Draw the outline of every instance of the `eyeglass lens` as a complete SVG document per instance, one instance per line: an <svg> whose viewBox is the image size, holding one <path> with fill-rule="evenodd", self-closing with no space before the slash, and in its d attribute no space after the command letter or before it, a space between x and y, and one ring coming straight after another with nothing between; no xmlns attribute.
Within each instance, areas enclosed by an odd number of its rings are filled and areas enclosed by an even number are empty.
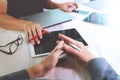
<svg viewBox="0 0 120 80"><path fill-rule="evenodd" d="M19 35L16 40L13 41L7 44L10 44L6 46L7 45L3 46L0 46L1 48L7 48L7 50L8 51L4 51L4 49L0 49L0 51L7 54L11 54L15 53L19 45L21 45L23 41L23 37L20 35ZM9 51L8 49L9 46ZM6 49L5 49L5 50L6 50Z"/></svg>

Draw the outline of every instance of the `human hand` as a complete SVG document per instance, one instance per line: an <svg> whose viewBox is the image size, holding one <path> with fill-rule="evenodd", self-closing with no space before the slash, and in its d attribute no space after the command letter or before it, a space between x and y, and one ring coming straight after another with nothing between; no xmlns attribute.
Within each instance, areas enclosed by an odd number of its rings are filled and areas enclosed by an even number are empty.
<svg viewBox="0 0 120 80"><path fill-rule="evenodd" d="M65 2L67 3L62 3L59 7L60 9L66 12L71 12L73 11L69 9L72 8L76 11L77 11L78 5L76 2Z"/></svg>
<svg viewBox="0 0 120 80"><path fill-rule="evenodd" d="M35 43L40 44L40 39L42 39L42 31L46 33L47 33L49 32L44 29L42 29L42 28L38 23L30 22L30 23L24 26L24 30L26 35L27 41L31 43L33 45L35 45Z"/></svg>
<svg viewBox="0 0 120 80"><path fill-rule="evenodd" d="M58 45L53 49L55 50L51 50L53 51L40 63L32 67L27 70L31 79L38 78L36 77L41 77L49 73L56 65L58 61L59 57L63 52L62 48L63 48L64 41L60 41L56 44Z"/></svg>
<svg viewBox="0 0 120 80"><path fill-rule="evenodd" d="M78 58L78 59L83 61L83 62L87 63L91 60L95 58L96 58L84 45L84 44L73 39L62 34L59 34L59 36L66 44L65 43L63 49L68 53L72 54ZM80 51L75 49L70 46L69 45L69 44L73 44L81 49L80 50Z"/></svg>
<svg viewBox="0 0 120 80"><path fill-rule="evenodd" d="M48 74L56 65L58 61L59 57L63 52L63 50L62 50L64 42L63 41L59 41L57 44L57 46L55 47L47 58L40 63L43 65L43 72L44 74Z"/></svg>

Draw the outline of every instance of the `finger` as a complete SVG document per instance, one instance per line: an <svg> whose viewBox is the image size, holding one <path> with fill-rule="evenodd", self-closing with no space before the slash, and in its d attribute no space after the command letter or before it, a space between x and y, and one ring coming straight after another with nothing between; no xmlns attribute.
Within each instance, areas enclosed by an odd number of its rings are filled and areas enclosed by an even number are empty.
<svg viewBox="0 0 120 80"><path fill-rule="evenodd" d="M37 38L39 37L35 38L35 40L34 40L36 44L40 44L40 39Z"/></svg>
<svg viewBox="0 0 120 80"><path fill-rule="evenodd" d="M67 43L77 44L78 42L73 39L62 34L57 35L60 37L58 38L60 38Z"/></svg>
<svg viewBox="0 0 120 80"><path fill-rule="evenodd" d="M57 44L55 48L54 47L53 52L57 51L58 50L62 50L64 43L64 41L60 41L58 42L57 43Z"/></svg>
<svg viewBox="0 0 120 80"><path fill-rule="evenodd" d="M39 36L39 37L41 40L43 36L42 35L42 27L38 24L36 24L36 31Z"/></svg>
<svg viewBox="0 0 120 80"><path fill-rule="evenodd" d="M32 35L31 29L28 28L27 30L28 34L28 38L30 41L33 36ZM28 27L29 27L29 26L28 25Z"/></svg>
<svg viewBox="0 0 120 80"><path fill-rule="evenodd" d="M64 44L63 50L68 53L70 53L74 55L80 55L81 52L77 50L66 44Z"/></svg>
<svg viewBox="0 0 120 80"><path fill-rule="evenodd" d="M56 47L59 49L62 49L64 44L64 41L59 41Z"/></svg>
<svg viewBox="0 0 120 80"><path fill-rule="evenodd" d="M77 8L78 8L78 4L75 2L73 2L73 5Z"/></svg>
<svg viewBox="0 0 120 80"><path fill-rule="evenodd" d="M48 30L44 29L42 29L42 34L50 34L50 32Z"/></svg>
<svg viewBox="0 0 120 80"><path fill-rule="evenodd" d="M63 50L64 41L59 41L57 45L53 50L52 52L53 54L54 55L58 57L59 57L60 53L61 55L63 51L62 48Z"/></svg>
<svg viewBox="0 0 120 80"><path fill-rule="evenodd" d="M83 43L77 41L73 39L62 34L59 34L59 37L64 41L66 41L64 42L69 44L70 43L75 45L80 48L83 48L84 47Z"/></svg>
<svg viewBox="0 0 120 80"><path fill-rule="evenodd" d="M32 31L34 39L32 40L35 40L37 44L40 44L40 42L37 30L37 25L35 24L33 25L32 26Z"/></svg>
<svg viewBox="0 0 120 80"><path fill-rule="evenodd" d="M75 4L71 4L71 7L73 7L72 11L73 10L77 11L77 6Z"/></svg>
<svg viewBox="0 0 120 80"><path fill-rule="evenodd" d="M30 40L30 43L33 45L35 45L35 40Z"/></svg>
<svg viewBox="0 0 120 80"><path fill-rule="evenodd" d="M26 29L24 30L27 42L29 42L29 34Z"/></svg>
<svg viewBox="0 0 120 80"><path fill-rule="evenodd" d="M33 32L31 32L33 36L36 36L37 34L37 30L36 32L37 28L35 24L34 24L32 25L31 26L31 31Z"/></svg>
<svg viewBox="0 0 120 80"><path fill-rule="evenodd" d="M69 12L73 12L75 10L74 6L70 5L69 10Z"/></svg>
<svg viewBox="0 0 120 80"><path fill-rule="evenodd" d="M27 34L26 32L28 39L28 40L33 46L35 44L34 40L32 40L33 37L31 29L31 26L29 26L31 25L27 26L26 30Z"/></svg>
<svg viewBox="0 0 120 80"><path fill-rule="evenodd" d="M56 43L58 44L60 41L61 40L57 40Z"/></svg>

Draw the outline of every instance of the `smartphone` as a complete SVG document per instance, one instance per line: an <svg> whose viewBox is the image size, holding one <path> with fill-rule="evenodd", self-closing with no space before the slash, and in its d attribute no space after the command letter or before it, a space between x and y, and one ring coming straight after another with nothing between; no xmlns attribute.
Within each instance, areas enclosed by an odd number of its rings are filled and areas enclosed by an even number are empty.
<svg viewBox="0 0 120 80"><path fill-rule="evenodd" d="M63 34L74 39L78 41L83 42L83 43L86 47L88 44L87 43L77 31L77 30L73 28L71 29L61 30L52 32L49 34L45 34L43 35L43 39L41 40L41 44L38 44L34 45L34 49L35 53L34 55L45 55L52 51L55 47L57 45L56 42L57 40L61 40L60 39L58 36L59 33Z"/></svg>
<svg viewBox="0 0 120 80"><path fill-rule="evenodd" d="M86 22L100 25L106 25L107 23L107 15L99 13L94 12L92 13L86 17L83 21Z"/></svg>

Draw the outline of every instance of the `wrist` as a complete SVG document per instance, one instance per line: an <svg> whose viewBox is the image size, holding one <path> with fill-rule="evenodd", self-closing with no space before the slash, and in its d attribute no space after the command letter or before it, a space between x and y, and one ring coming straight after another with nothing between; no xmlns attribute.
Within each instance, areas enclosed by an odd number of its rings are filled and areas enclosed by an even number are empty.
<svg viewBox="0 0 120 80"><path fill-rule="evenodd" d="M25 28L28 24L33 23L33 22L20 19L17 20L18 23L20 23L16 25L20 25L20 29L23 30L25 30Z"/></svg>
<svg viewBox="0 0 120 80"><path fill-rule="evenodd" d="M82 56L78 54L78 58L83 61L83 63L87 64L92 60L96 58L96 56L95 56L91 53L88 54L82 53L86 55Z"/></svg>
<svg viewBox="0 0 120 80"><path fill-rule="evenodd" d="M94 55L90 55L86 60L87 65L91 60L92 60L96 58Z"/></svg>

